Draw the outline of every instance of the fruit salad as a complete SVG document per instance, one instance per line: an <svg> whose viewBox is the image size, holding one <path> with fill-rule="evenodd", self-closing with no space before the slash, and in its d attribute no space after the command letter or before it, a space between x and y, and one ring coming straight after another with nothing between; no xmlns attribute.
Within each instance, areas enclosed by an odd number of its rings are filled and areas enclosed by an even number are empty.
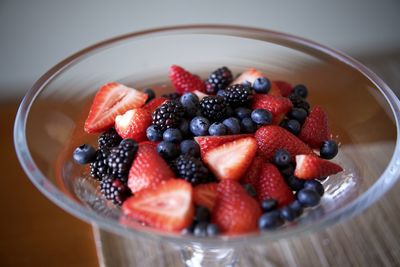
<svg viewBox="0 0 400 267"><path fill-rule="evenodd" d="M98 134L98 144L94 147L86 143L76 148L72 156L77 164L89 166L92 178L98 181L102 196L120 208L123 220L130 219L160 230L190 234L202 237L220 235L234 235L275 229L300 217L306 209L318 205L325 191L321 181L342 171L341 167L332 161L338 152L338 143L332 139L327 115L323 107L307 102L308 88L301 84L292 86L289 82L272 80L255 68L248 69L235 78L228 67L222 67L215 70L205 80L174 64L170 69L169 77L175 91L161 96L150 88L138 90L116 82L108 83L100 87L94 98L84 125L84 131L88 134Z"/></svg>

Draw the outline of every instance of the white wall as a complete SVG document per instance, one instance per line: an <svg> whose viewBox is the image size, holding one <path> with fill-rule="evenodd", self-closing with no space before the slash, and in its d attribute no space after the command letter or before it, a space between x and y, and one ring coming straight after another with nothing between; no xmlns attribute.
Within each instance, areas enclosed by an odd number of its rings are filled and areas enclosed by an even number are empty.
<svg viewBox="0 0 400 267"><path fill-rule="evenodd" d="M138 1L117 1L107 0L97 1L25 0L0 0L0 99L19 97L27 91L37 78L49 68L68 55L93 43L117 35L138 30L169 25L203 23L237 24L267 28L299 35L339 49L355 56L400 51L400 0L388 0L376 1L372 0L306 1L220 1L216 0L180 1L165 0L155 1L148 0Z"/></svg>

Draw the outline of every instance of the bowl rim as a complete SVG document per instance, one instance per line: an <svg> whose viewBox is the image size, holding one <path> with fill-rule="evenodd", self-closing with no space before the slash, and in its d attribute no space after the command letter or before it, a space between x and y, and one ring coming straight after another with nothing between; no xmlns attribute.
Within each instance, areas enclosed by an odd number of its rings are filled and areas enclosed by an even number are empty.
<svg viewBox="0 0 400 267"><path fill-rule="evenodd" d="M381 197L400 178L400 159L399 130L400 102L391 89L373 72L356 60L341 52L307 39L293 35L265 29L235 25L211 24L195 24L163 27L134 32L108 39L87 47L75 53L58 63L39 78L23 98L17 113L14 126L14 144L17 156L23 169L33 184L48 198L57 205L71 214L83 220L101 228L120 235L141 238L149 238L157 241L163 240L179 244L195 244L207 247L215 247L240 245L243 241L251 240L253 244L269 242L284 238L291 237L321 229L355 215L361 212ZM239 36L239 32L247 38L258 39L247 35L253 34L288 41L333 57L361 73L377 87L388 103L394 116L397 131L395 149L388 165L376 182L358 197L346 205L326 215L321 219L313 223L283 230L279 230L258 234L249 234L237 236L221 236L209 238L200 238L192 236L185 236L168 233L162 233L152 230L140 231L130 228L110 219L101 216L89 210L66 196L50 182L37 166L30 153L25 133L27 120L31 106L42 89L57 75L83 57L96 52L100 49L129 39L141 37L150 38L154 35L209 33L213 34L221 34L229 36ZM228 32L238 32L236 35Z"/></svg>

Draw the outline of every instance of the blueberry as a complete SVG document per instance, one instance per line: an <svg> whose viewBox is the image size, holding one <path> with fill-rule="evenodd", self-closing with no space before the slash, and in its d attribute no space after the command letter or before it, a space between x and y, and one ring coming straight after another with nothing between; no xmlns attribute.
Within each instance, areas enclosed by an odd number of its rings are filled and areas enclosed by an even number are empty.
<svg viewBox="0 0 400 267"><path fill-rule="evenodd" d="M307 116L308 115L306 110L302 108L294 108L288 113L288 117L292 119L296 120L301 124L303 123Z"/></svg>
<svg viewBox="0 0 400 267"><path fill-rule="evenodd" d="M250 196L255 197L257 194L256 190L254 188L251 184L245 184L244 187L247 192Z"/></svg>
<svg viewBox="0 0 400 267"><path fill-rule="evenodd" d="M244 80L241 84L245 86L247 86L251 87L251 82L247 80Z"/></svg>
<svg viewBox="0 0 400 267"><path fill-rule="evenodd" d="M163 158L168 159L172 159L176 158L179 154L179 152L176 144L170 142L162 141L157 146L157 151Z"/></svg>
<svg viewBox="0 0 400 267"><path fill-rule="evenodd" d="M208 131L210 135L217 136L225 135L227 132L227 127L223 124L219 122L215 122L209 127Z"/></svg>
<svg viewBox="0 0 400 267"><path fill-rule="evenodd" d="M187 120L183 119L182 119L179 125L179 127L178 127L184 137L187 136L185 137L189 136L190 133L189 128L189 124Z"/></svg>
<svg viewBox="0 0 400 267"><path fill-rule="evenodd" d="M257 126L253 121L251 118L245 118L241 121L240 125L243 132L248 133L253 133L257 130Z"/></svg>
<svg viewBox="0 0 400 267"><path fill-rule="evenodd" d="M312 207L317 205L320 201L321 196L320 196L318 192L308 188L305 188L297 192L297 199L301 204L304 207Z"/></svg>
<svg viewBox="0 0 400 267"><path fill-rule="evenodd" d="M315 180L309 180L304 183L304 188L310 189L315 191L321 196L323 196L325 189L324 191L324 187L319 181Z"/></svg>
<svg viewBox="0 0 400 267"><path fill-rule="evenodd" d="M300 133L301 127L300 123L296 120L292 119L288 120L286 120L282 121L281 126L290 132L295 135L298 135Z"/></svg>
<svg viewBox="0 0 400 267"><path fill-rule="evenodd" d="M146 134L148 139L151 141L161 141L163 137L162 134L158 128L154 125L150 125L146 130Z"/></svg>
<svg viewBox="0 0 400 267"><path fill-rule="evenodd" d="M181 133L179 129L174 128L170 128L166 130L165 130L163 134L163 140L169 142L176 143L180 143L180 142L183 138Z"/></svg>
<svg viewBox="0 0 400 267"><path fill-rule="evenodd" d="M265 213L259 218L258 225L261 230L263 230L272 229L282 225L284 222L281 217L280 214L280 212L276 210L273 211Z"/></svg>
<svg viewBox="0 0 400 267"><path fill-rule="evenodd" d="M276 209L278 205L277 201L274 199L265 199L261 202L261 206L264 212L269 212Z"/></svg>
<svg viewBox="0 0 400 267"><path fill-rule="evenodd" d="M214 236L218 235L220 231L219 230L218 226L215 224L208 224L207 227L207 235L210 236Z"/></svg>
<svg viewBox="0 0 400 267"><path fill-rule="evenodd" d="M297 200L293 201L293 202L289 204L290 209L293 211L294 211L296 217L298 217L302 215L303 211L303 207L299 201Z"/></svg>
<svg viewBox="0 0 400 267"><path fill-rule="evenodd" d="M296 213L292 208L291 210L290 206L285 206L280 210L280 214L281 218L287 221L292 221L297 218Z"/></svg>
<svg viewBox="0 0 400 267"><path fill-rule="evenodd" d="M96 157L96 150L91 146L87 144L83 144L75 149L73 153L73 158L75 162L82 165L90 163L94 161Z"/></svg>
<svg viewBox="0 0 400 267"><path fill-rule="evenodd" d="M289 164L286 168L280 169L281 174L285 177L290 177L288 176L293 175L294 171L294 167L293 164Z"/></svg>
<svg viewBox="0 0 400 267"><path fill-rule="evenodd" d="M208 135L208 129L210 125L210 124L209 120L201 116L197 116L193 118L190 123L190 130L194 136L201 136Z"/></svg>
<svg viewBox="0 0 400 267"><path fill-rule="evenodd" d="M227 128L229 134L239 134L241 129L240 128L240 123L238 119L233 117L231 117L224 120L223 123Z"/></svg>
<svg viewBox="0 0 400 267"><path fill-rule="evenodd" d="M185 228L181 231L181 234L186 235L188 235L193 234L195 226L195 224L191 224L191 225Z"/></svg>
<svg viewBox="0 0 400 267"><path fill-rule="evenodd" d="M180 150L182 154L185 154L190 155L195 157L199 157L200 155L200 148L198 144L193 140L183 140L180 144Z"/></svg>
<svg viewBox="0 0 400 267"><path fill-rule="evenodd" d="M255 92L261 94L267 94L269 91L271 87L271 83L270 80L264 77L259 77L261 78L257 78L253 83L253 85L252 85Z"/></svg>
<svg viewBox="0 0 400 267"><path fill-rule="evenodd" d="M240 119L249 118L251 117L251 112L253 112L249 109L244 107L239 107L234 110L234 112L236 117Z"/></svg>
<svg viewBox="0 0 400 267"><path fill-rule="evenodd" d="M308 90L306 86L301 84L297 84L299 85L294 86L292 91L293 93L294 94L299 96L303 98L306 98L308 95Z"/></svg>
<svg viewBox="0 0 400 267"><path fill-rule="evenodd" d="M155 98L156 95L153 89L149 88L145 88L144 91L144 93L148 95L148 97L146 101L146 103L150 101Z"/></svg>
<svg viewBox="0 0 400 267"><path fill-rule="evenodd" d="M226 93L226 91L224 90L219 90L216 95L218 96L225 97Z"/></svg>
<svg viewBox="0 0 400 267"><path fill-rule="evenodd" d="M252 119L256 124L261 125L268 125L272 123L272 115L269 111L262 109L256 109L252 111L251 116Z"/></svg>
<svg viewBox="0 0 400 267"><path fill-rule="evenodd" d="M205 207L203 206L200 206L196 207L196 208L194 220L197 222L209 222L211 217L210 211Z"/></svg>
<svg viewBox="0 0 400 267"><path fill-rule="evenodd" d="M331 159L335 157L337 155L338 151L338 147L337 143L333 140L326 140L321 144L320 151L320 157L326 159Z"/></svg>
<svg viewBox="0 0 400 267"><path fill-rule="evenodd" d="M185 114L190 118L195 117L199 108L199 100L198 96L193 93L185 93L180 97L180 101L183 106L185 110Z"/></svg>
<svg viewBox="0 0 400 267"><path fill-rule="evenodd" d="M208 223L206 222L199 222L199 224L198 222L194 228L194 230L193 232L195 236L200 237L206 237L207 235L207 229Z"/></svg>
<svg viewBox="0 0 400 267"><path fill-rule="evenodd" d="M273 162L276 166L280 168L284 168L288 167L291 161L291 156L289 152L287 150L283 149L277 149L275 153L273 158Z"/></svg>
<svg viewBox="0 0 400 267"><path fill-rule="evenodd" d="M298 191L304 188L304 183L306 183L302 180L297 178L296 176L292 175L290 176L288 176L285 180L289 187L294 191Z"/></svg>

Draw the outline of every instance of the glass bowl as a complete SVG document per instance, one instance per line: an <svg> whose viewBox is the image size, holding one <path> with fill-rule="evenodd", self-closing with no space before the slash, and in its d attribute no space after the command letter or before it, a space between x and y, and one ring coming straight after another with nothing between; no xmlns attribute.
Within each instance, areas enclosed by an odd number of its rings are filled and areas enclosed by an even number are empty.
<svg viewBox="0 0 400 267"><path fill-rule="evenodd" d="M126 237L166 242L181 247L187 265L201 263L207 266L207 259L222 264L234 262L233 254L225 251L237 247L252 244L264 244L284 238L325 228L364 210L384 194L399 179L400 167L398 136L399 112L399 102L395 95L381 79L355 60L335 50L296 36L260 29L222 25L191 25L157 29L133 33L107 40L87 48L69 57L52 68L37 81L22 101L16 119L14 132L15 146L18 157L27 175L37 188L52 201L70 213L101 228ZM340 142L340 151L334 161L344 166L344 172L324 180L326 192L319 206L312 209L293 223L288 223L276 230L245 235L202 238L162 232L136 224L128 225L119 219L120 210L108 203L100 196L97 185L89 177L88 170L74 163L71 156L73 149L84 142L95 145L97 136L91 136L83 133L83 123L88 111L92 98L99 87L106 82L115 81L137 88L152 86L160 93L168 89L168 70L171 64L180 65L205 78L210 71L224 65L229 67L236 74L252 66L262 71L272 80L284 80L294 84L305 84L309 89L309 103L323 106L327 111L331 128L336 140ZM210 257L193 257L203 253L215 255Z"/></svg>

